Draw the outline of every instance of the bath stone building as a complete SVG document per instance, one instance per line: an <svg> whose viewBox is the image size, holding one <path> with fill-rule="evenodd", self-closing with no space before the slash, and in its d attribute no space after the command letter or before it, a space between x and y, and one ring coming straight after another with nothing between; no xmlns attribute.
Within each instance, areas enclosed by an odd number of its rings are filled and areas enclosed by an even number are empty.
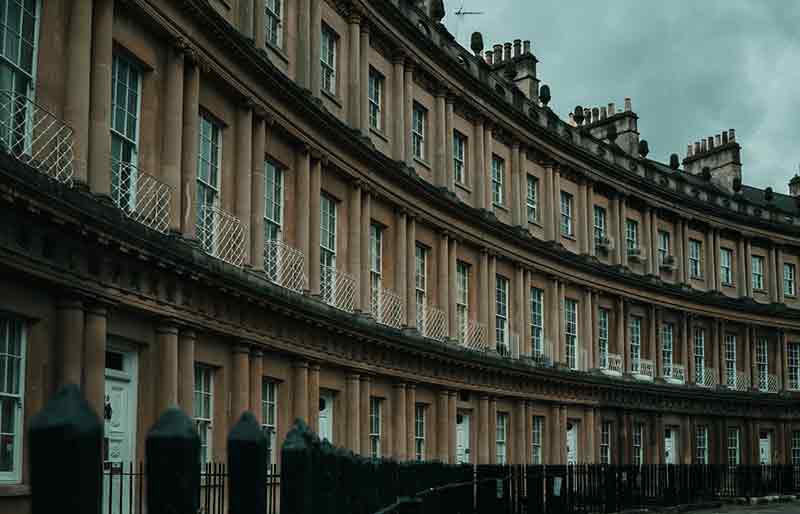
<svg viewBox="0 0 800 514"><path fill-rule="evenodd" d="M271 438L270 461L279 465L279 447L293 419L303 417L326 439L364 455L477 463L800 463L800 338L798 178L790 195L748 187L743 180L742 144L731 129L690 144L684 157L665 164L648 159L631 102L578 109L566 120L552 112L530 42L518 40L485 48L477 35L470 50L460 47L422 0L358 0L1 0L0 145L0 512L23 512L29 507L29 466L25 437L27 422L62 384L77 382L105 421L109 465L143 459L145 433L162 410L176 403L197 421L204 461L225 460L225 435L244 410L253 410Z"/></svg>

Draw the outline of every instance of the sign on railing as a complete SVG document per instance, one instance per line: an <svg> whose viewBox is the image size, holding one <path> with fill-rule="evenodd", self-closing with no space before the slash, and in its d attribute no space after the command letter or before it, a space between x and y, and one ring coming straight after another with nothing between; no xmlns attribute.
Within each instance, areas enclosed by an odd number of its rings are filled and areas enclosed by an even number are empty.
<svg viewBox="0 0 800 514"><path fill-rule="evenodd" d="M197 228L197 236L203 250L210 255L235 266L241 267L244 261L245 253L245 236L241 221L230 213L214 205L200 203L198 206L199 212Z"/></svg>
<svg viewBox="0 0 800 514"><path fill-rule="evenodd" d="M113 203L128 217L158 232L166 233L169 227L169 216L171 196L171 190L169 186L152 176L144 172L131 163L121 161L111 156L111 195Z"/></svg>
<svg viewBox="0 0 800 514"><path fill-rule="evenodd" d="M0 149L55 180L68 185L72 185L73 169L73 130L63 121L25 96L3 89L0 93Z"/></svg>
<svg viewBox="0 0 800 514"><path fill-rule="evenodd" d="M347 312L353 312L355 305L356 292L355 279L350 275L333 267L325 265L320 265L321 269L321 297L323 301L329 305Z"/></svg>
<svg viewBox="0 0 800 514"><path fill-rule="evenodd" d="M301 251L292 247L281 241L277 240L267 240L264 246L264 270L268 280L284 288L297 292L301 292L307 289L307 278L304 272L305 257Z"/></svg>

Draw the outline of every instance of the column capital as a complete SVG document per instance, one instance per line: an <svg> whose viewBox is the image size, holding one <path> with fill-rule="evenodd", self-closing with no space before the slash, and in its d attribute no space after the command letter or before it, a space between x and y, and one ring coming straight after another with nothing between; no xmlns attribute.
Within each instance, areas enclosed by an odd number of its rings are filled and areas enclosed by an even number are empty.
<svg viewBox="0 0 800 514"><path fill-rule="evenodd" d="M454 105L458 100L459 102L459 96L451 91L447 93L446 102L449 105Z"/></svg>
<svg viewBox="0 0 800 514"><path fill-rule="evenodd" d="M310 370L313 372L319 372L321 368L321 365L318 363L314 363L310 365Z"/></svg>
<svg viewBox="0 0 800 514"><path fill-rule="evenodd" d="M445 98L447 97L449 93L449 89L445 86L437 85L434 90L434 97L438 99L439 98Z"/></svg>
<svg viewBox="0 0 800 514"><path fill-rule="evenodd" d="M396 383L392 384L393 389L404 390L406 390L407 386L405 383L401 382L400 383Z"/></svg>
<svg viewBox="0 0 800 514"><path fill-rule="evenodd" d="M249 356L250 350L250 344L247 342L240 342L232 346L231 352L234 354L248 354Z"/></svg>
<svg viewBox="0 0 800 514"><path fill-rule="evenodd" d="M406 62L407 56L406 52L402 50L397 50L392 53L391 60L392 64L398 64L402 65Z"/></svg>
<svg viewBox="0 0 800 514"><path fill-rule="evenodd" d="M329 155L325 152L313 146L310 151L311 158L314 160L319 161L324 165L327 165L329 160Z"/></svg>
<svg viewBox="0 0 800 514"><path fill-rule="evenodd" d="M360 25L362 18L362 12L360 7L354 6L350 8L350 12L347 17L347 23L351 25Z"/></svg>
<svg viewBox="0 0 800 514"><path fill-rule="evenodd" d="M406 385L406 390L409 391L415 391L417 386L413 383L409 383L407 384Z"/></svg>
<svg viewBox="0 0 800 514"><path fill-rule="evenodd" d="M360 375L356 373L348 373L346 376L346 380L352 382L358 382L360 379Z"/></svg>
<svg viewBox="0 0 800 514"><path fill-rule="evenodd" d="M252 346L251 349L250 356L257 359L262 358L263 358L264 352L259 348L255 346Z"/></svg>
<svg viewBox="0 0 800 514"><path fill-rule="evenodd" d="M309 363L306 361L295 361L292 363L292 367L296 369L300 369L305 368L306 370L309 366Z"/></svg>
<svg viewBox="0 0 800 514"><path fill-rule="evenodd" d="M178 331L178 321L174 319L170 318L166 318L159 320L156 330L156 334L173 334L177 335Z"/></svg>
<svg viewBox="0 0 800 514"><path fill-rule="evenodd" d="M367 375L360 375L360 377L359 377L361 382L370 383L371 381L371 377Z"/></svg>

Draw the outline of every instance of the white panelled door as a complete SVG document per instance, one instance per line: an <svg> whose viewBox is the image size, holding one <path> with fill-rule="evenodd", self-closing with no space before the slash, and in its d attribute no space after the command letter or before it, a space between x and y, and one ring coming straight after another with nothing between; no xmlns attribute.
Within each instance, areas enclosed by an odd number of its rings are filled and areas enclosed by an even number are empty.
<svg viewBox="0 0 800 514"><path fill-rule="evenodd" d="M456 463L470 463L470 414L463 412L459 412L456 421Z"/></svg>
<svg viewBox="0 0 800 514"><path fill-rule="evenodd" d="M764 465L768 465L772 463L771 437L771 433L767 431L760 432L759 447L759 460L760 464Z"/></svg>
<svg viewBox="0 0 800 514"><path fill-rule="evenodd" d="M103 508L105 514L127 514L129 505L130 487L130 478L122 473L129 473L131 463L135 461L136 395L137 382L136 377L136 353L119 351L109 349L106 358L104 407L102 414L104 421L104 473Z"/></svg>
<svg viewBox="0 0 800 514"><path fill-rule="evenodd" d="M676 464L676 456L677 452L676 447L676 441L677 435L675 429L667 427L669 428L665 428L664 439L664 464Z"/></svg>
<svg viewBox="0 0 800 514"><path fill-rule="evenodd" d="M332 392L320 392L319 407L319 423L318 432L321 441L326 439L333 444L333 415L334 397Z"/></svg>
<svg viewBox="0 0 800 514"><path fill-rule="evenodd" d="M568 421L567 424L566 440L567 452L567 465L575 465L578 461L578 443L579 439L578 435L579 431L579 423L574 421Z"/></svg>

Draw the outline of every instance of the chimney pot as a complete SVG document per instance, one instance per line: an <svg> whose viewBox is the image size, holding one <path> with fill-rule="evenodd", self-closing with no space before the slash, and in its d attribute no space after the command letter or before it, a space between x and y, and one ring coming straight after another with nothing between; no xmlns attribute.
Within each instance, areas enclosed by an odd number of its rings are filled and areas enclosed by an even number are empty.
<svg viewBox="0 0 800 514"><path fill-rule="evenodd" d="M607 118L607 110L606 106L601 106L600 109L600 119L603 120Z"/></svg>
<svg viewBox="0 0 800 514"><path fill-rule="evenodd" d="M717 147L722 145L721 138L721 134L717 134L715 137L715 146L717 146Z"/></svg>
<svg viewBox="0 0 800 514"><path fill-rule="evenodd" d="M508 42L504 43L504 51L503 60L506 61L512 60L511 59L512 46L511 42Z"/></svg>
<svg viewBox="0 0 800 514"><path fill-rule="evenodd" d="M714 140L713 136L710 136L707 138L708 142L708 149L711 150L714 148Z"/></svg>
<svg viewBox="0 0 800 514"><path fill-rule="evenodd" d="M592 123L592 116L591 109L587 107L583 109L584 119L585 119L585 123L588 124Z"/></svg>
<svg viewBox="0 0 800 514"><path fill-rule="evenodd" d="M691 157L692 156L692 152L693 148L691 144L688 144L687 147L687 157Z"/></svg>
<svg viewBox="0 0 800 514"><path fill-rule="evenodd" d="M614 116L616 113L615 103L612 102L608 104L608 116Z"/></svg>
<svg viewBox="0 0 800 514"><path fill-rule="evenodd" d="M723 145L727 144L729 140L727 131L723 131L721 135L722 137L722 143Z"/></svg>
<svg viewBox="0 0 800 514"><path fill-rule="evenodd" d="M525 40L523 43L523 52L526 53L530 53L531 51L531 41L529 40Z"/></svg>
<svg viewBox="0 0 800 514"><path fill-rule="evenodd" d="M598 107L593 107L592 110L592 118L594 122L596 122L600 120L600 111Z"/></svg>
<svg viewBox="0 0 800 514"><path fill-rule="evenodd" d="M521 45L522 43L520 39L516 39L513 43L514 53L514 57L519 57L521 54Z"/></svg>
<svg viewBox="0 0 800 514"><path fill-rule="evenodd" d="M503 45L499 44L494 44L493 47L494 63L497 64L501 63L503 60Z"/></svg>
<svg viewBox="0 0 800 514"><path fill-rule="evenodd" d="M700 152L700 142L698 141L697 140L694 144L694 155L698 155Z"/></svg>
<svg viewBox="0 0 800 514"><path fill-rule="evenodd" d="M701 140L701 151L704 153L708 150L707 145L707 141L708 140L705 139Z"/></svg>
<svg viewBox="0 0 800 514"><path fill-rule="evenodd" d="M486 63L490 65L493 64L493 51L491 50L486 50L485 53L485 59Z"/></svg>
<svg viewBox="0 0 800 514"><path fill-rule="evenodd" d="M574 120L574 116L573 113L569 113L568 118L569 116L569 125L573 126L577 126L577 124Z"/></svg>
<svg viewBox="0 0 800 514"><path fill-rule="evenodd" d="M632 105L631 98L627 97L624 100L625 112L631 112L632 110Z"/></svg>
<svg viewBox="0 0 800 514"><path fill-rule="evenodd" d="M730 142L734 142L735 140L735 130L733 129L729 129L729 140Z"/></svg>

